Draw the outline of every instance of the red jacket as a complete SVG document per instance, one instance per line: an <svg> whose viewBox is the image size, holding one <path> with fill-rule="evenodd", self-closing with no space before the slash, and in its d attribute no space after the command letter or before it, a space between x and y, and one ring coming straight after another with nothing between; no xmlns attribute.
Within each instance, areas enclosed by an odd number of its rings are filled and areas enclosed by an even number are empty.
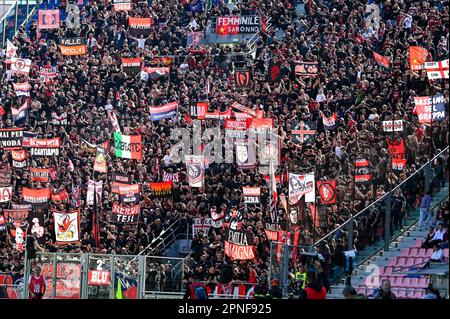
<svg viewBox="0 0 450 319"><path fill-rule="evenodd" d="M306 293L307 297L307 299L326 299L326 291L325 287L321 286L313 285L315 286L308 286L304 289Z"/></svg>

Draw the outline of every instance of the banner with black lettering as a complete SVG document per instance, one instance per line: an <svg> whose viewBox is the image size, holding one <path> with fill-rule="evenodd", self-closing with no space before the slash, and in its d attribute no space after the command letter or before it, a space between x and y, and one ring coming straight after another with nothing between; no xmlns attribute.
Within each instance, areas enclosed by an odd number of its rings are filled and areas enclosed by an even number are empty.
<svg viewBox="0 0 450 319"><path fill-rule="evenodd" d="M13 167L18 168L24 168L28 166L27 155L27 153L25 149L17 149L15 150L11 150L12 159L12 163Z"/></svg>
<svg viewBox="0 0 450 319"><path fill-rule="evenodd" d="M365 183L370 181L372 176L371 177L370 168L370 164L368 160L366 159L356 159L355 163L356 167L355 172L355 182L360 183Z"/></svg>
<svg viewBox="0 0 450 319"><path fill-rule="evenodd" d="M404 159L405 157L405 150L404 139L394 140L387 139L387 141L389 152L392 157L392 158L399 159Z"/></svg>
<svg viewBox="0 0 450 319"><path fill-rule="evenodd" d="M245 69L236 69L234 73L234 79L235 87L249 87L251 86L252 76L251 70Z"/></svg>
<svg viewBox="0 0 450 319"><path fill-rule="evenodd" d="M0 144L3 148L8 150L20 148L22 147L23 135L23 128L3 128L1 129L0 130Z"/></svg>
<svg viewBox="0 0 450 319"><path fill-rule="evenodd" d="M295 205L304 195L305 199L305 202L315 202L315 185L314 174L303 174L305 175L299 174L289 173L289 201L291 205Z"/></svg>
<svg viewBox="0 0 450 319"><path fill-rule="evenodd" d="M118 223L122 223L129 224L136 223L139 221L140 211L140 206L139 204L129 207L120 205L116 203L114 203L112 208L112 212L110 222Z"/></svg>
<svg viewBox="0 0 450 319"><path fill-rule="evenodd" d="M140 38L142 36L141 35L145 38L149 36L151 32L151 28L154 23L153 19L151 18L141 18L129 17L128 20L128 31L130 35L136 38Z"/></svg>
<svg viewBox="0 0 450 319"><path fill-rule="evenodd" d="M334 204L336 201L336 192L335 194L336 186L336 181L334 180L331 180L327 181L318 181L317 184L318 190L321 200L324 205L330 204Z"/></svg>
<svg viewBox="0 0 450 319"><path fill-rule="evenodd" d="M253 245L253 238L251 232L241 231L236 231L228 228L225 232L224 252L226 256L233 260L251 260L255 258L255 248Z"/></svg>
<svg viewBox="0 0 450 319"><path fill-rule="evenodd" d="M136 204L140 202L140 189L139 184L132 184L134 185L119 186L119 194L120 202L123 204Z"/></svg>
<svg viewBox="0 0 450 319"><path fill-rule="evenodd" d="M150 187L152 196L158 198L168 197L172 196L172 193L173 185L172 181L168 181L164 182L150 182Z"/></svg>
<svg viewBox="0 0 450 319"><path fill-rule="evenodd" d="M60 45L59 45L61 52L61 54L65 56L69 56L86 55L87 53L87 48L86 41L84 38L78 37L76 38L61 38L60 41Z"/></svg>
<svg viewBox="0 0 450 319"><path fill-rule="evenodd" d="M260 202L261 188L259 187L248 187L242 186L244 203L249 204L259 204Z"/></svg>
<svg viewBox="0 0 450 319"><path fill-rule="evenodd" d="M185 157L187 174L188 176L189 186L192 187L199 188L203 187L204 177L204 157L202 156L186 155Z"/></svg>
<svg viewBox="0 0 450 319"><path fill-rule="evenodd" d="M30 151L30 155L33 156L59 156L60 150L60 138L58 137L59 138L45 139L33 138L29 140Z"/></svg>

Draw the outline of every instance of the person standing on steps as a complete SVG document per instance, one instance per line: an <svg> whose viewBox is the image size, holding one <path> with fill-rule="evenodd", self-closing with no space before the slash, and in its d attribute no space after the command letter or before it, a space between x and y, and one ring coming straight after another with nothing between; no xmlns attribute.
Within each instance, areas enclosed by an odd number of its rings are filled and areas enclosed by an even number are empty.
<svg viewBox="0 0 450 319"><path fill-rule="evenodd" d="M419 230L422 230L422 227L426 221L426 225L428 226L432 218L430 210L431 201L432 201L431 191L428 191L424 196L422 199L420 207L420 215L419 226Z"/></svg>

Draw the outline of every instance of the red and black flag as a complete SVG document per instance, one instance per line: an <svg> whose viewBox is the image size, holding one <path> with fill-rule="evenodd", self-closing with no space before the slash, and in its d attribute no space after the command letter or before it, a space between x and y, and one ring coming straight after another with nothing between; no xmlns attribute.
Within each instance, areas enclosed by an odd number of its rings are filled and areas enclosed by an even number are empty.
<svg viewBox="0 0 450 319"><path fill-rule="evenodd" d="M251 232L243 231L238 231L228 228L225 233L224 250L225 255L234 260L251 260L255 258L255 247L253 244L253 237Z"/></svg>
<svg viewBox="0 0 450 319"><path fill-rule="evenodd" d="M405 150L404 139L394 140L387 139L388 148L391 156L395 159L404 159L405 157Z"/></svg>
<svg viewBox="0 0 450 319"><path fill-rule="evenodd" d="M355 169L355 182L363 183L368 182L371 180L370 166L370 162L366 159L356 159L355 164L356 168Z"/></svg>
<svg viewBox="0 0 450 319"><path fill-rule="evenodd" d="M386 68L389 68L390 66L389 59L386 57L381 55L374 51L372 51L375 59L380 65Z"/></svg>
<svg viewBox="0 0 450 319"><path fill-rule="evenodd" d="M292 130L292 142L296 143L297 144L307 143L311 143L315 141L316 137L316 123L314 122L307 122L301 121L301 122L297 124L294 130Z"/></svg>
<svg viewBox="0 0 450 319"><path fill-rule="evenodd" d="M150 182L150 187L152 196L157 198L168 197L172 196L173 182L171 181L166 181L164 182L158 182L156 183Z"/></svg>
<svg viewBox="0 0 450 319"><path fill-rule="evenodd" d="M335 180L331 180L329 181L319 181L318 180L317 185L322 203L325 205L330 204L334 204L336 201L336 192L335 194L336 186L336 182Z"/></svg>
<svg viewBox="0 0 450 319"><path fill-rule="evenodd" d="M271 59L269 63L268 74L268 81L271 82L275 82L280 80L282 76L281 67L281 62L277 62L272 60Z"/></svg>
<svg viewBox="0 0 450 319"><path fill-rule="evenodd" d="M251 71L247 69L245 70L240 69L236 69L234 75L235 88L236 87L250 87L252 79L252 75Z"/></svg>
<svg viewBox="0 0 450 319"><path fill-rule="evenodd" d="M265 233L268 239L273 241L277 241L278 237L278 233L280 230L280 225L277 223L265 223Z"/></svg>

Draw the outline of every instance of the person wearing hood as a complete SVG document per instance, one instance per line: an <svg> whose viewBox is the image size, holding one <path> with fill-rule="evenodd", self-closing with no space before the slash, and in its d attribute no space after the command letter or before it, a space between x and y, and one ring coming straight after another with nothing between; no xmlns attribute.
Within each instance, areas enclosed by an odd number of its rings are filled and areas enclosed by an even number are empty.
<svg viewBox="0 0 450 319"><path fill-rule="evenodd" d="M315 273L311 272L308 272L306 278L306 286L300 293L299 299L326 299L327 292L326 291L325 287L319 282Z"/></svg>

